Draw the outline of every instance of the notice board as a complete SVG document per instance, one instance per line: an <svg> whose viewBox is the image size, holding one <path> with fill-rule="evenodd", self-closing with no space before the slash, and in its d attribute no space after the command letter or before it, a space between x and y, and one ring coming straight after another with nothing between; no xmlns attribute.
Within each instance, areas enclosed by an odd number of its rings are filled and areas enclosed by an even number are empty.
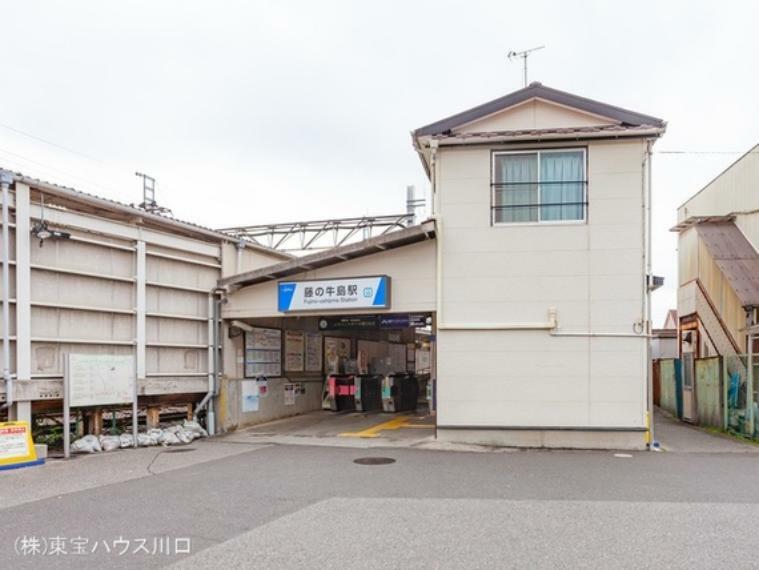
<svg viewBox="0 0 759 570"><path fill-rule="evenodd" d="M134 356L130 355L74 354L68 354L67 367L67 379L69 395L69 403L70 407L93 406L128 403L133 402L135 393L135 371Z"/></svg>
<svg viewBox="0 0 759 570"><path fill-rule="evenodd" d="M282 373L281 361L282 345L282 330L276 329L262 328L256 327L251 331L245 333L245 377L252 378L262 375L269 377L280 377Z"/></svg>

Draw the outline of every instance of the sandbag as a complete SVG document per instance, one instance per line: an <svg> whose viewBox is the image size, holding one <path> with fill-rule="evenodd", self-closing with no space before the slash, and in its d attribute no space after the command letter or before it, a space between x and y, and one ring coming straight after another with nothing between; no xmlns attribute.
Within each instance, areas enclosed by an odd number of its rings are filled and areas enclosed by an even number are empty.
<svg viewBox="0 0 759 570"><path fill-rule="evenodd" d="M143 447L153 446L158 445L158 438L153 435L148 434L144 433L138 433L138 446Z"/></svg>
<svg viewBox="0 0 759 570"><path fill-rule="evenodd" d="M101 435L99 439L100 444L102 451L112 451L120 448L120 438L117 436Z"/></svg>
<svg viewBox="0 0 759 570"><path fill-rule="evenodd" d="M184 429L180 429L175 434L178 439L181 443L187 444L192 442L195 437L193 432Z"/></svg>
<svg viewBox="0 0 759 570"><path fill-rule="evenodd" d="M120 447L123 448L133 447L134 441L133 435L130 433L124 433L119 436Z"/></svg>
<svg viewBox="0 0 759 570"><path fill-rule="evenodd" d="M158 439L158 443L165 446L180 444L180 441L176 434L169 431L164 431Z"/></svg>
<svg viewBox="0 0 759 570"><path fill-rule="evenodd" d="M88 434L83 437L76 440L71 444L71 450L76 453L93 453L102 451L100 443L96 436Z"/></svg>
<svg viewBox="0 0 759 570"><path fill-rule="evenodd" d="M183 429L191 431L196 437L208 437L208 433L197 421L191 420L186 420L182 425Z"/></svg>

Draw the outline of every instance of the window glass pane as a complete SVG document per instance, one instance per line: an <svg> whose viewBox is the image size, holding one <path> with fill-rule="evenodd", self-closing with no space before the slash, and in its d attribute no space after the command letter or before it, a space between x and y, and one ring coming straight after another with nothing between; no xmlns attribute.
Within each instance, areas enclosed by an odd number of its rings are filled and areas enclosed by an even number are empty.
<svg viewBox="0 0 759 570"><path fill-rule="evenodd" d="M583 202L584 194L584 170L583 153L578 151L567 151L565 152L546 152L541 155L540 166L540 176L541 180L540 197L541 207L540 220L582 220L584 208Z"/></svg>
<svg viewBox="0 0 759 570"><path fill-rule="evenodd" d="M517 154L513 155L495 155L494 219L494 223L523 222L538 221L538 188L537 184L538 174L538 163L537 154Z"/></svg>

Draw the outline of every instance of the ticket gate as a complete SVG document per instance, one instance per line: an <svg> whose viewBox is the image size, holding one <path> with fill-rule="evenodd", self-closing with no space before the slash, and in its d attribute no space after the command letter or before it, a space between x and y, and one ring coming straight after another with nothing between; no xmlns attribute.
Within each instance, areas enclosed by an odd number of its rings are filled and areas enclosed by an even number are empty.
<svg viewBox="0 0 759 570"><path fill-rule="evenodd" d="M322 408L334 411L351 411L356 409L355 393L356 389L356 381L354 375L346 375L334 374L327 377L325 388Z"/></svg>
<svg viewBox="0 0 759 570"><path fill-rule="evenodd" d="M392 412L415 411L417 407L417 401L419 393L419 388L417 379L414 375L403 373L389 374L382 379L382 408L384 412Z"/></svg>
<svg viewBox="0 0 759 570"><path fill-rule="evenodd" d="M383 377L380 375L359 375L355 377L355 391L354 395L355 401L355 409L358 411L380 411L383 409L382 400L382 390L381 386Z"/></svg>

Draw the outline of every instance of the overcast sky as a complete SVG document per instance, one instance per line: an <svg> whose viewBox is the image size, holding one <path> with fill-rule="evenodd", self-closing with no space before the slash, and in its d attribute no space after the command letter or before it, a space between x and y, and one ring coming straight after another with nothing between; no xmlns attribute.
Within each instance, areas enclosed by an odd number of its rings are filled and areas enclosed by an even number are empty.
<svg viewBox="0 0 759 570"><path fill-rule="evenodd" d="M547 45L530 59L530 80L668 120L668 133L654 148L688 153L655 155L654 267L668 285L654 295L655 325L660 326L667 308L676 306L676 237L667 231L674 224L677 206L759 140L758 2L475 1L295 2L88 1L48 2L6 0L2 5L0 65L0 166L126 202L140 202L142 184L133 174L137 169L158 178L158 202L172 208L176 216L212 227L404 211L405 185L429 186L410 142L410 130L522 87L521 65L507 62L507 51Z"/></svg>

